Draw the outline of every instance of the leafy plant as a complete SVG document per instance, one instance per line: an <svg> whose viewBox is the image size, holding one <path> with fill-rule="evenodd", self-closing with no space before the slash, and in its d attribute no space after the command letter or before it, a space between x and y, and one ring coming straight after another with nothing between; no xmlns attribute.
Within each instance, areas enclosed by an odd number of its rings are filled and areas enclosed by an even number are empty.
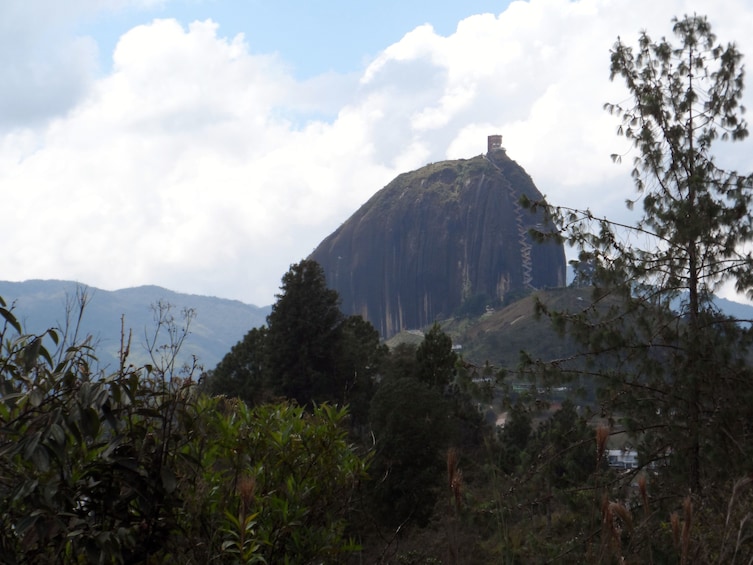
<svg viewBox="0 0 753 565"><path fill-rule="evenodd" d="M157 306L156 334L146 344L154 363L138 368L128 363L130 336L123 335L120 366L112 375L91 371L94 350L86 343L68 345L56 355L50 347L61 343L56 329L40 335L25 335L15 315L0 298L2 354L0 362L0 561L7 564L150 563L167 562L306 563L316 559L335 562L358 548L345 534L351 498L368 465L346 442L346 410L321 404L310 412L289 404L262 406L252 409L241 402L203 395L191 377L196 366L179 367L175 359L188 329L176 327L168 306Z"/></svg>

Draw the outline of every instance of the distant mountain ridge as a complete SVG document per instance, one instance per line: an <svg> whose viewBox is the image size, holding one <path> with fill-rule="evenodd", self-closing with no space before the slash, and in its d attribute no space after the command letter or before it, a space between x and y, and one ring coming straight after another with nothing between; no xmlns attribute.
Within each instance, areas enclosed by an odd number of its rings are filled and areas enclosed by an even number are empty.
<svg viewBox="0 0 753 565"><path fill-rule="evenodd" d="M53 280L29 280L22 282L0 281L0 294L8 304L15 304L15 313L28 333L38 333L65 323L67 301L75 300L77 289L84 289L90 298L82 320L80 335L93 337L101 368L114 367L117 363L121 331L121 318L123 316L126 330L132 330L131 362L138 364L149 361L145 345L146 336L152 336L155 329L153 306L160 302L171 305L171 312L179 327L182 322L182 310L193 309L195 316L190 325L189 332L180 356L181 362L189 362L192 356L196 356L198 363L208 370L213 369L226 353L251 329L265 324L271 306L259 307L228 299L180 293L156 286L143 286L111 291L99 289L71 281Z"/></svg>
<svg viewBox="0 0 753 565"><path fill-rule="evenodd" d="M39 333L64 323L66 299L75 298L77 288L86 289L91 298L84 315L81 331L84 337L89 334L93 336L100 364L103 368L116 366L120 340L121 316L125 316L126 329L133 329L132 358L134 364L148 362L144 346L145 332L154 332L153 305L160 301L171 304L178 324L182 308L192 308L197 312L180 358L187 363L194 354L206 370L211 370L250 329L264 325L272 306L258 307L233 300L179 293L156 286L144 286L111 291L106 291L71 281L49 280L30 280L22 282L0 281L0 294L8 304L15 303L15 313L27 332ZM443 320L443 326L457 344L462 345L462 354L469 361L482 364L487 360L497 366L511 368L516 364L521 348L546 358L545 349L561 354L568 344L557 337L546 320L534 317L532 297L528 296L505 307L478 317ZM719 298L714 303L726 314L742 320L753 320L753 306ZM583 289L565 288L543 293L564 300L572 307L589 300L589 292ZM394 343L406 341L405 333L395 337ZM422 338L411 336L414 342Z"/></svg>

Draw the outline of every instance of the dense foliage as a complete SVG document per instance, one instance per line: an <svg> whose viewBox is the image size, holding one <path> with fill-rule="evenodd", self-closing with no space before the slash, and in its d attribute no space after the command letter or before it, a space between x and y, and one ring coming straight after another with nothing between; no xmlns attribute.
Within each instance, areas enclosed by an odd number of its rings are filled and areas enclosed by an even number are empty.
<svg viewBox="0 0 753 565"><path fill-rule="evenodd" d="M452 348L452 341L435 323L418 347L407 346L388 352L372 325L357 316L345 317L339 311L337 294L326 287L320 267L314 261L306 260L292 266L282 280L281 292L265 327L252 329L205 378L207 388L212 392L237 397L251 405L276 397L292 398L309 409L326 400L348 408L351 437L366 451L371 450L370 480L364 484L359 497L360 516L351 523L351 531L372 551L388 552L398 545L405 531L428 524L441 497L447 451L462 446L472 449L481 446L485 425L476 399L490 396L491 385L484 387L476 385Z"/></svg>
<svg viewBox="0 0 753 565"><path fill-rule="evenodd" d="M10 564L78 563L283 563L338 562L356 548L344 533L352 497L366 470L366 461L349 446L345 424L346 411L325 404L308 411L287 403L250 407L240 402L201 394L192 378L192 367L176 368L174 361L183 333L163 306L159 327L168 332L166 343L156 336L149 342L155 364L137 368L127 362L128 339L124 339L120 368L110 375L91 372L94 352L86 342L59 347L61 332L52 329L41 335L25 335L13 311L0 301L4 322L0 335L3 345L0 367L0 562Z"/></svg>

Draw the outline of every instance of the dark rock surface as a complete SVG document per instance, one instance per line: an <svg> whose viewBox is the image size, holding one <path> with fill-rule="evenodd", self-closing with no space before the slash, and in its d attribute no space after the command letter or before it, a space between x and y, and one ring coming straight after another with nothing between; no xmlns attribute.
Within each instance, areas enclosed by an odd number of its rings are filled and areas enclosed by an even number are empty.
<svg viewBox="0 0 753 565"><path fill-rule="evenodd" d="M403 329L420 328L452 315L469 305L501 304L534 288L563 286L565 282L565 257L562 245L555 243L534 243L527 231L533 227L545 229L548 225L541 212L534 213L520 207L519 202L522 195L533 201L543 198L528 174L500 148L486 155L469 159L436 163L399 176L374 196L317 247L310 257L322 264L329 286L340 293L343 313L364 315L386 339Z"/></svg>

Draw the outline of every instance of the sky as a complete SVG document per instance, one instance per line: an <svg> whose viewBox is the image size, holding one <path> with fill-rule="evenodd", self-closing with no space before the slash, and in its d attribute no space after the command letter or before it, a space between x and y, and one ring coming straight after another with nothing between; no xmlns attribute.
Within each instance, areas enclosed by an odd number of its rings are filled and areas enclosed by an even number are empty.
<svg viewBox="0 0 753 565"><path fill-rule="evenodd" d="M670 36L672 16L706 14L720 42L735 42L743 53L753 58L753 4L746 0L439 0L381 1L242 0L6 0L0 2L0 207L3 228L0 243L0 280L65 279L108 290L151 284L182 292L234 299L261 306L273 303L283 274L397 175L445 159L471 158L485 152L487 135L501 133L508 155L522 165L551 204L591 208L597 215L623 218L625 200L635 195L629 172L630 147L616 135L617 121L603 110L604 103L628 100L624 85L609 80L609 51L617 38L634 45L641 29L653 37ZM753 141L722 145L721 163L744 172L753 171ZM620 166L611 162L612 153L627 155ZM743 102L753 108L750 88Z"/></svg>

